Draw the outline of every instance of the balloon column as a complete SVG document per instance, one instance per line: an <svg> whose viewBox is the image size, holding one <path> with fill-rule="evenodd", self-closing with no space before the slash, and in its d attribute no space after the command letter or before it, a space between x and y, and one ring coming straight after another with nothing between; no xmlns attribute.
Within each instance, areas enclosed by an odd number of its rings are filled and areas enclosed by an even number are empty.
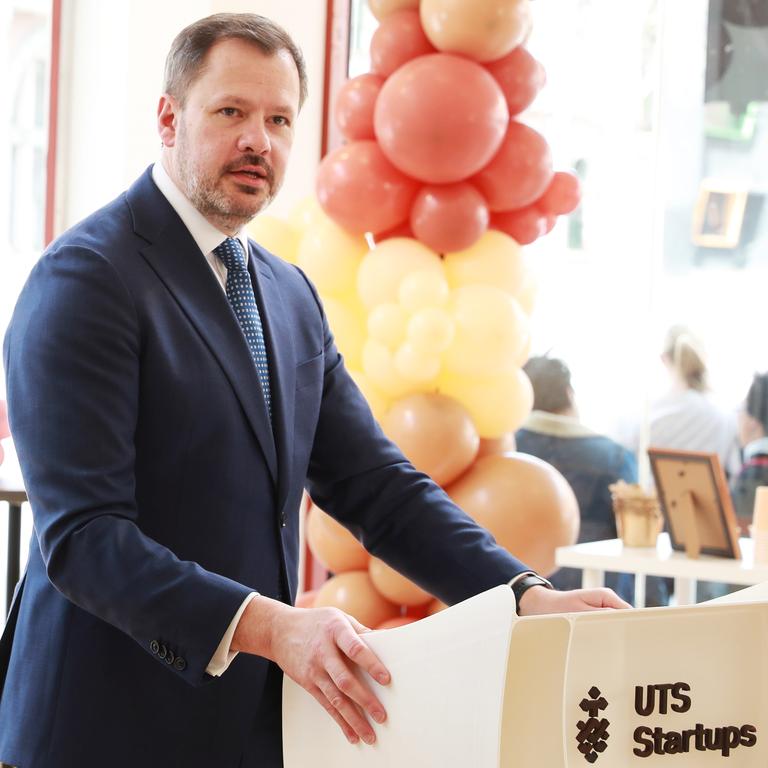
<svg viewBox="0 0 768 768"><path fill-rule="evenodd" d="M555 172L547 140L519 118L545 83L544 69L524 47L531 28L529 0L368 0L379 23L370 47L371 71L348 81L339 92L333 114L347 143L324 157L317 175L317 200L305 200L285 223L268 216L257 217L250 231L255 240L301 267L318 287L332 330L349 369L386 432L418 468L428 473L505 545L543 572L552 571L554 547L575 539L579 513L566 482L550 467L510 454L512 434L531 410L533 390L521 369L530 352L530 322L537 287L522 247L550 231L558 215L570 212L579 203L579 184L573 173ZM353 537L314 508L308 522L308 540L314 555L336 575L318 591L317 603L338 605L372 627L399 616L399 606L425 605L432 598L376 560L369 560ZM550 490L536 497L511 491L516 476ZM496 509L481 501L483 487Z"/></svg>

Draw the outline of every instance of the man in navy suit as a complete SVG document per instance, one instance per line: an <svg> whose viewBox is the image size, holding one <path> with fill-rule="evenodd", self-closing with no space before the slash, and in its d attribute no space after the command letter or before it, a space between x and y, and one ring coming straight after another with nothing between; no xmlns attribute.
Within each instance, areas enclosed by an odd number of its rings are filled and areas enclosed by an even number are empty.
<svg viewBox="0 0 768 768"><path fill-rule="evenodd" d="M281 762L280 691L283 671L310 691L352 742L376 740L371 722L386 719L374 686L389 684L389 674L363 641L366 628L339 611L296 609L300 498L305 484L316 501L356 535L375 554L450 604L503 582L514 582L520 612L533 613L625 605L607 590L556 592L495 543L385 439L337 352L317 295L303 273L247 239L242 227L272 199L282 180L307 82L301 55L285 32L261 16L220 14L190 25L173 42L158 112L162 158L117 199L68 231L49 247L28 279L6 337L5 358L11 424L36 524L25 577L17 591L0 650L0 671L5 671L0 706L0 760L20 768L243 768L280 766ZM365 683L351 672L356 665L366 672Z"/></svg>

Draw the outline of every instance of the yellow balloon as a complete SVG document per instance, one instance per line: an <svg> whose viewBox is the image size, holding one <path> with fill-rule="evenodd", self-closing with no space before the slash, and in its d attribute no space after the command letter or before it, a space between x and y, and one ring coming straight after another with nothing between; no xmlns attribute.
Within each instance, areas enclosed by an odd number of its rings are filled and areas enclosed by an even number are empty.
<svg viewBox="0 0 768 768"><path fill-rule="evenodd" d="M418 350L424 352L442 353L449 347L453 340L455 333L455 325L451 316L445 309L429 307L414 314L408 323L407 330L408 341Z"/></svg>
<svg viewBox="0 0 768 768"><path fill-rule="evenodd" d="M396 351L394 358L395 369L400 376L407 380L425 384L435 381L441 369L441 361L439 356L435 354L426 354L406 341Z"/></svg>
<svg viewBox="0 0 768 768"><path fill-rule="evenodd" d="M369 0L369 6L374 16L380 21L386 16L398 10L409 9L419 9L419 0Z"/></svg>
<svg viewBox="0 0 768 768"><path fill-rule="evenodd" d="M329 296L343 298L355 293L355 289L358 269L368 249L365 239L361 236L352 235L327 217L320 220L304 235L299 246L297 264L304 270L317 287L323 299Z"/></svg>
<svg viewBox="0 0 768 768"><path fill-rule="evenodd" d="M369 337L391 348L395 348L405 340L409 316L399 304L389 303L380 304L373 309L368 316L367 323Z"/></svg>
<svg viewBox="0 0 768 768"><path fill-rule="evenodd" d="M395 366L393 353L387 346L377 341L370 339L365 342L363 349L363 370L373 385L377 388L386 396L393 399L414 391L413 383L400 375Z"/></svg>
<svg viewBox="0 0 768 768"><path fill-rule="evenodd" d="M302 199L292 208L288 218L289 223L297 230L304 233L321 220L328 218L322 209L316 197L311 195Z"/></svg>
<svg viewBox="0 0 768 768"><path fill-rule="evenodd" d="M418 270L404 277L400 284L398 291L398 297L401 305L411 312L415 312L428 307L442 307L447 304L450 296L450 289L446 277L434 270Z"/></svg>
<svg viewBox="0 0 768 768"><path fill-rule="evenodd" d="M380 421L383 418L390 406L391 402L387 397L378 390L370 379L364 372L357 370L350 370L349 373L364 396L375 418Z"/></svg>
<svg viewBox="0 0 768 768"><path fill-rule="evenodd" d="M481 284L493 286L516 296L524 283L528 271L522 247L512 238L497 230L488 230L474 245L462 251L446 254L444 260L445 271L451 288L474 284Z"/></svg>
<svg viewBox="0 0 768 768"><path fill-rule="evenodd" d="M538 293L538 283L533 273L530 271L527 273L523 283L516 297L522 309L529 317L532 315Z"/></svg>
<svg viewBox="0 0 768 768"><path fill-rule="evenodd" d="M530 412L533 404L533 391L529 380L522 370L517 369L513 371L491 377L476 377L445 374L440 378L439 391L459 401L469 412L480 436L485 439L496 439L519 428Z"/></svg>
<svg viewBox="0 0 768 768"><path fill-rule="evenodd" d="M504 291L486 285L471 285L457 289L453 295L452 315L456 328L456 334L444 357L446 368L453 373L472 376L491 376L505 372L521 365L530 334L529 321L516 300Z"/></svg>
<svg viewBox="0 0 768 768"><path fill-rule="evenodd" d="M420 6L420 16L426 36L439 51L463 55L480 62L494 61L506 55L525 40L531 29L530 0L422 0Z"/></svg>
<svg viewBox="0 0 768 768"><path fill-rule="evenodd" d="M248 235L258 243L272 253L291 263L295 263L296 261L301 233L287 222L273 216L262 214L253 219L247 226Z"/></svg>
<svg viewBox="0 0 768 768"><path fill-rule="evenodd" d="M360 266L357 278L358 291L364 303L370 309L385 302L396 303L401 282L405 277L414 272L424 270L444 276L441 259L435 252L415 240L408 238L391 238L382 242L365 256Z"/></svg>
<svg viewBox="0 0 768 768"><path fill-rule="evenodd" d="M323 302L325 312L338 349L345 358L347 366L353 368L360 368L362 364L362 351L365 340L365 314L361 307L330 297L326 297Z"/></svg>

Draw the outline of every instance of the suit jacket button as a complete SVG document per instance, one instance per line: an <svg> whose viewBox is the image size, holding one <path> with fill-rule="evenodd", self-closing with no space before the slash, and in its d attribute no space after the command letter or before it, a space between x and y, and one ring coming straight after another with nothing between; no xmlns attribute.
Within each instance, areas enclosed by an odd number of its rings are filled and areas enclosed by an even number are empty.
<svg viewBox="0 0 768 768"><path fill-rule="evenodd" d="M150 649L153 654L158 654L160 648L159 644L157 640L152 640L150 644Z"/></svg>
<svg viewBox="0 0 768 768"><path fill-rule="evenodd" d="M173 666L177 671L182 672L186 667L186 662L184 658L180 656L176 656Z"/></svg>
<svg viewBox="0 0 768 768"><path fill-rule="evenodd" d="M159 651L158 655L160 659L165 659L167 655L167 648L165 645L161 645Z"/></svg>
<svg viewBox="0 0 768 768"><path fill-rule="evenodd" d="M174 664L175 654L170 650L169 649L165 658L165 662L170 665Z"/></svg>

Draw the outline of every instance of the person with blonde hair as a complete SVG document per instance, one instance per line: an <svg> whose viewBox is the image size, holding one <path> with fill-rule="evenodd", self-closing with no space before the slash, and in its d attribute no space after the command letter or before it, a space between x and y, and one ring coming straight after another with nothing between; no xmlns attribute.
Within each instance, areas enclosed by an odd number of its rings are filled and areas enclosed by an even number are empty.
<svg viewBox="0 0 768 768"><path fill-rule="evenodd" d="M732 475L738 471L740 464L735 415L726 413L715 403L710 394L708 370L702 344L690 329L683 325L673 325L667 333L661 358L669 373L671 382L667 393L651 405L649 417L649 444L654 447L707 452L717 454L727 474Z"/></svg>

